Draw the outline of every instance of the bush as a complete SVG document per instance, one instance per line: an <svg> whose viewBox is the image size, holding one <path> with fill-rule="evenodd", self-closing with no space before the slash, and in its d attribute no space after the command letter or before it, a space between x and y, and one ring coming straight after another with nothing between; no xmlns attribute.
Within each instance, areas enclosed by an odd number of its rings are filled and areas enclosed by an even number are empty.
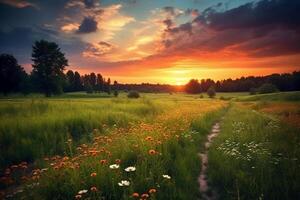
<svg viewBox="0 0 300 200"><path fill-rule="evenodd" d="M203 98L205 97L201 94L201 95L198 97L202 99Z"/></svg>
<svg viewBox="0 0 300 200"><path fill-rule="evenodd" d="M115 90L113 94L114 94L115 97L118 97L119 93L118 90Z"/></svg>
<svg viewBox="0 0 300 200"><path fill-rule="evenodd" d="M214 98L216 94L216 92L214 88L215 87L210 87L207 91L207 93L210 98Z"/></svg>
<svg viewBox="0 0 300 200"><path fill-rule="evenodd" d="M260 94L273 93L278 91L277 87L275 85L268 83L263 84L261 87L258 88L258 93Z"/></svg>
<svg viewBox="0 0 300 200"><path fill-rule="evenodd" d="M127 96L129 98L139 98L140 96L140 94L136 91L130 91Z"/></svg>

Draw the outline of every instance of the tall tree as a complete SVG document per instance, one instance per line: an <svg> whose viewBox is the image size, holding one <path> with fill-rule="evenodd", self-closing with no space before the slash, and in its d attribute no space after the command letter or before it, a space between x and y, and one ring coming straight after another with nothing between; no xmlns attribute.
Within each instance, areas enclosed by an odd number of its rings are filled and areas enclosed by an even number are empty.
<svg viewBox="0 0 300 200"><path fill-rule="evenodd" d="M66 84L66 90L69 92L75 91L75 76L73 71L72 70L68 70L66 74L66 79L67 83Z"/></svg>
<svg viewBox="0 0 300 200"><path fill-rule="evenodd" d="M97 78L95 73L93 71L90 75L90 79L88 80L90 80L90 84L94 91L96 90L96 78Z"/></svg>
<svg viewBox="0 0 300 200"><path fill-rule="evenodd" d="M14 56L7 54L1 54L0 57L0 92L1 92L6 95L7 93L11 92L15 92L19 90L20 90L22 79L26 78L26 74L23 68L19 65L18 65L17 61Z"/></svg>
<svg viewBox="0 0 300 200"><path fill-rule="evenodd" d="M68 62L64 54L56 43L43 40L39 40L41 41L36 41L33 47L32 60L35 63L31 66L33 67L32 75L37 79L35 79L39 85L41 91L45 93L46 96L50 96L53 94L62 92L63 80L64 75L63 71L68 64Z"/></svg>
<svg viewBox="0 0 300 200"><path fill-rule="evenodd" d="M114 93L113 93L115 97L117 97L119 93L118 90L118 83L115 79L113 86Z"/></svg>
<svg viewBox="0 0 300 200"><path fill-rule="evenodd" d="M104 82L103 78L101 74L97 74L97 91L101 92L101 90L102 92L104 87L103 86Z"/></svg>
<svg viewBox="0 0 300 200"><path fill-rule="evenodd" d="M107 93L110 94L111 94L111 81L109 77L106 84L107 84Z"/></svg>
<svg viewBox="0 0 300 200"><path fill-rule="evenodd" d="M188 93L192 94L201 93L201 88L200 84L197 79L191 79L185 86L185 91Z"/></svg>
<svg viewBox="0 0 300 200"><path fill-rule="evenodd" d="M74 76L74 89L75 91L79 91L83 89L82 87L82 83L80 75L77 71L75 71Z"/></svg>

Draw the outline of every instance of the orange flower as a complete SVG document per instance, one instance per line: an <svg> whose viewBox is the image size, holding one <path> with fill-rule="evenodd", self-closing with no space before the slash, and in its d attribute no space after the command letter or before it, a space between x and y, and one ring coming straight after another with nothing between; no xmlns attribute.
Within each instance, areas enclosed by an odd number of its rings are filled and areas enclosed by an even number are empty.
<svg viewBox="0 0 300 200"><path fill-rule="evenodd" d="M150 141L154 140L153 139L151 136L147 136L145 139L145 140Z"/></svg>
<svg viewBox="0 0 300 200"><path fill-rule="evenodd" d="M148 153L151 155L157 154L156 153L156 151L152 149L151 150L150 149Z"/></svg>
<svg viewBox="0 0 300 200"><path fill-rule="evenodd" d="M145 199L149 198L149 195L145 193L141 195L142 200L143 199Z"/></svg>
<svg viewBox="0 0 300 200"><path fill-rule="evenodd" d="M98 174L96 172L92 172L94 173L90 173L92 174L89 176L94 177Z"/></svg>
<svg viewBox="0 0 300 200"><path fill-rule="evenodd" d="M156 193L158 191L154 188L152 188L149 190L149 194Z"/></svg>
<svg viewBox="0 0 300 200"><path fill-rule="evenodd" d="M75 196L75 199L81 199L82 195L79 195L79 194Z"/></svg>
<svg viewBox="0 0 300 200"><path fill-rule="evenodd" d="M132 194L132 197L136 197L135 198L139 197L139 193L135 192Z"/></svg>
<svg viewBox="0 0 300 200"><path fill-rule="evenodd" d="M107 160L103 159L104 160L100 160L101 165L102 164L106 164L107 162Z"/></svg>
<svg viewBox="0 0 300 200"><path fill-rule="evenodd" d="M93 192L97 192L99 190L94 186L89 189Z"/></svg>
<svg viewBox="0 0 300 200"><path fill-rule="evenodd" d="M121 162L121 160L120 159L116 159L115 162L116 164L120 164Z"/></svg>

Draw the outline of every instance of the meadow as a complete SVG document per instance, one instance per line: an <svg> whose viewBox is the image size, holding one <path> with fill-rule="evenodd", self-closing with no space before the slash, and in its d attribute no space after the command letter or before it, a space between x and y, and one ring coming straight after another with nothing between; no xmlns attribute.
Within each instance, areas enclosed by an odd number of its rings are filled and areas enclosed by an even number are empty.
<svg viewBox="0 0 300 200"><path fill-rule="evenodd" d="M212 100L206 96L180 94L142 94L140 99L129 99L122 93L118 98L100 94L73 93L51 98L44 98L38 95L26 97L17 96L0 99L0 132L1 158L0 166L1 172L0 195L8 199L202 199L197 180L201 169L201 160L198 154L204 149L204 144L213 124L219 121L221 125L221 132L213 142L209 150L208 178L210 186L216 191L220 199L299 199L300 177L298 172L300 168L300 144L299 127L297 123L300 108L299 99L285 96L298 96L297 92L282 95L274 94L267 97L249 96L245 93L222 93Z"/></svg>

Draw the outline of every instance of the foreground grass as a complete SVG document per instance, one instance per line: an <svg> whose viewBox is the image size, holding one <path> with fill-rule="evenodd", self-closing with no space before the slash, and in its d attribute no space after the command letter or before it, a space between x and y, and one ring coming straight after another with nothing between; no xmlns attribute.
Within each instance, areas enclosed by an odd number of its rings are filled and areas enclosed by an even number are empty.
<svg viewBox="0 0 300 200"><path fill-rule="evenodd" d="M1 100L0 109L0 144L1 148L0 171L2 171L7 165L24 161L30 162L47 155L62 154L66 148L65 140L71 137L76 142L90 141L91 135L93 129L99 129L100 132L109 127L128 127L130 123L146 121L174 105L172 100L165 102L154 102L147 99L131 100L123 98L116 99L112 98L102 99L72 99L68 100L64 99L23 99Z"/></svg>
<svg viewBox="0 0 300 200"><path fill-rule="evenodd" d="M43 169L37 169L30 173L26 173L27 163L9 167L9 172L3 179L3 184L10 184L10 182L20 182L23 186L12 198L39 199L72 199L76 198L89 199L131 199L138 194L140 199L194 199L200 196L196 180L200 170L200 161L197 155L200 144L204 141L212 123L221 116L226 103L218 100L201 100L186 96L169 95L169 98L154 98L150 96L145 99L131 101L126 99L107 99L99 101L84 100L79 102L55 100L54 102L47 101L48 106L53 103L52 107L57 103L58 107L49 109L53 112L62 113L61 119L67 118L66 114L73 111L73 116L77 117L76 113L88 110L95 115L99 114L95 120L95 124L91 124L92 131L88 134L90 139L85 141L81 139L76 141L76 135L67 134L60 140L64 149L60 156L44 157L46 163L42 163ZM101 110L107 109L107 113L118 112L115 120L127 120L123 127L119 121L112 121L111 126L106 125L104 129L102 125L110 123L98 119L104 114ZM65 106L73 104L66 112L58 110L65 102ZM137 170L126 173L125 169L131 166ZM129 181L129 186L118 184L123 180ZM94 116L85 120L84 125L95 118ZM111 170L111 165L119 167ZM79 136L85 133L83 128ZM125 114L133 118L125 118ZM97 112L91 111L98 107ZM119 115L123 110L124 115ZM79 106L77 111L75 105ZM51 149L50 144L47 148Z"/></svg>
<svg viewBox="0 0 300 200"><path fill-rule="evenodd" d="M222 123L221 133L214 143L209 153L209 176L212 183L219 191L221 199L299 199L300 183L300 176L299 172L300 168L300 141L299 128L289 126L273 117L258 112L245 107L235 105L229 110L228 114Z"/></svg>

